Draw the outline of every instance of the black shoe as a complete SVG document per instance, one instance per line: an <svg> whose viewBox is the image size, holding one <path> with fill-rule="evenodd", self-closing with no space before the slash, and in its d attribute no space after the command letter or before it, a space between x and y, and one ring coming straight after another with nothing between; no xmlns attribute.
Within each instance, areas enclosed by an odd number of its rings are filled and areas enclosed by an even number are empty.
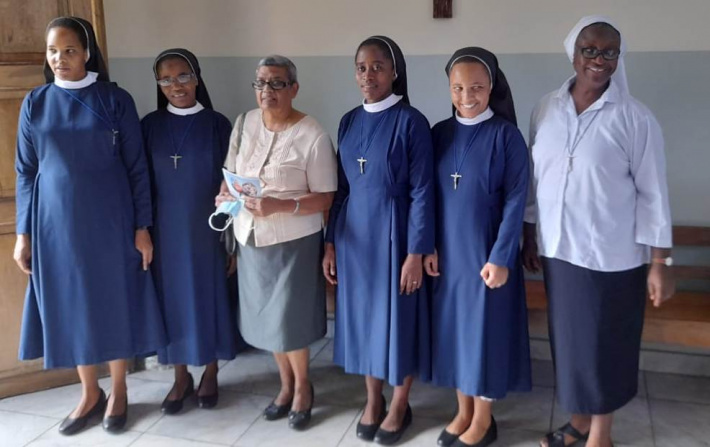
<svg viewBox="0 0 710 447"><path fill-rule="evenodd" d="M447 447L452 446L457 439L459 435L454 434L450 433L445 429L443 429L437 440L437 445L443 447Z"/></svg>
<svg viewBox="0 0 710 447"><path fill-rule="evenodd" d="M194 393L194 381L192 375L188 373L188 384L181 398L174 400L169 400L168 397L170 393L168 395L162 403L161 406L161 411L166 414L172 415L177 413L181 411L183 407L183 401Z"/></svg>
<svg viewBox="0 0 710 447"><path fill-rule="evenodd" d="M102 424L104 430L110 433L117 433L122 432L127 422L128 402L126 396L125 401L125 409L123 413L119 415L108 416L104 416Z"/></svg>
<svg viewBox="0 0 710 447"><path fill-rule="evenodd" d="M359 439L366 441L373 441L373 440L378 429L383 420L385 419L387 414L386 407L386 400L384 396L385 395L381 395L381 402L382 404L380 413L376 423L372 424L362 424L359 420L356 429L356 434Z"/></svg>
<svg viewBox="0 0 710 447"><path fill-rule="evenodd" d="M264 409L263 414L263 418L268 421L274 421L282 418L288 415L290 411L293 398L289 402L283 405L276 405L274 400Z"/></svg>
<svg viewBox="0 0 710 447"><path fill-rule="evenodd" d="M376 433L374 439L375 442L381 445L393 445L399 441L406 430L412 423L413 416L411 408L408 403L401 427L398 430L390 431L379 428Z"/></svg>
<svg viewBox="0 0 710 447"><path fill-rule="evenodd" d="M205 395L203 396L199 395L199 391L201 388L202 383L204 379L204 372L198 387L197 398L199 408L205 409L209 409L213 408L217 405L219 396L218 387L217 383L215 383L216 389L214 393L210 395Z"/></svg>
<svg viewBox="0 0 710 447"><path fill-rule="evenodd" d="M491 415L491 423L484 436L480 441L474 444L469 444L465 443L458 439L450 446L453 447L485 447L490 445L497 440L497 425L494 418Z"/></svg>
<svg viewBox="0 0 710 447"><path fill-rule="evenodd" d="M312 383L310 385L311 397L312 397L310 406L308 409L300 411L289 411L288 416L289 423L289 427L293 429L300 430L305 429L309 423L311 419L312 408L313 408L315 398L314 389Z"/></svg>
<svg viewBox="0 0 710 447"><path fill-rule="evenodd" d="M82 416L77 418L71 418L68 416L63 420L58 429L60 434L69 436L79 432L86 427L88 420L94 416L103 414L107 400L104 391L101 389L99 397L93 407Z"/></svg>

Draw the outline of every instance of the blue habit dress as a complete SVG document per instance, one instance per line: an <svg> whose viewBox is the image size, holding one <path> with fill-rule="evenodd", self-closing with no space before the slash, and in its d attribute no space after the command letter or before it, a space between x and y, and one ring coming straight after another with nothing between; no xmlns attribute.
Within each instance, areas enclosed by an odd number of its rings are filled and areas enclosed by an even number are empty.
<svg viewBox="0 0 710 447"><path fill-rule="evenodd" d="M327 241L335 243L337 277L334 361L350 373L373 376L401 386L405 377L418 374L426 379L430 369L429 314L426 293L422 290L408 296L399 294L401 267L408 253L417 254L434 253L433 157L430 132L426 118L419 112L402 101L383 111L370 114L361 106L347 113L341 120L338 136L339 185L330 214ZM357 159L362 156L367 159L362 175Z"/></svg>
<svg viewBox="0 0 710 447"><path fill-rule="evenodd" d="M235 316L232 310L227 290L226 263L226 252L219 240L220 234L209 227L208 218L214 210L214 197L218 194L222 177L221 169L228 149L231 125L224 116L210 109L204 109L194 114L183 116L174 114L165 109L160 109L144 117L142 124L153 182L154 224L152 231L155 248L155 257L152 268L165 319L169 344L158 352L160 363L203 365L218 359L232 359L235 355ZM173 157L177 153L180 157L176 170Z"/></svg>
<svg viewBox="0 0 710 447"><path fill-rule="evenodd" d="M435 153L436 198L437 202L436 237L440 276L433 280L432 313L432 380L437 385L457 388L467 395L499 399L505 397L508 391L529 391L531 387L528 327L523 274L519 250L529 173L528 151L519 130L510 122L495 116L474 126L461 124L453 117L437 124L432 131ZM486 262L509 268L509 278L505 285L496 289L488 289L479 274ZM461 175L456 191L451 176L455 171ZM458 163L455 169L455 150Z"/></svg>
<svg viewBox="0 0 710 447"><path fill-rule="evenodd" d="M151 225L150 179L143 147L140 125L133 100L127 92L110 83L98 82L83 88L67 90L52 84L39 87L28 94L22 105L18 135L16 167L17 173L17 234L30 234L32 242L32 272L26 295L19 355L22 360L43 357L47 368L87 365L149 353L165 345L164 327L150 272L142 271L142 258L135 246L135 228Z"/></svg>

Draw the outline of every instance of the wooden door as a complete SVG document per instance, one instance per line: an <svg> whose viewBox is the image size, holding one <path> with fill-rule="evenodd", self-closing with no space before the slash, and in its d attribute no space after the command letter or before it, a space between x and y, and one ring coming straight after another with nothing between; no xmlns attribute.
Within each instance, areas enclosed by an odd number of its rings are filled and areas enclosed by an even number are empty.
<svg viewBox="0 0 710 447"><path fill-rule="evenodd" d="M75 370L62 370L46 371L42 370L42 360L23 362L17 360L21 318L27 281L27 277L19 271L12 258L15 239L15 145L18 117L23 98L31 89L43 83L42 66L45 55L45 29L50 20L59 16L78 16L91 21L96 31L100 46L106 56L105 33L102 0L14 0L9 2L0 0L0 398L78 381Z"/></svg>

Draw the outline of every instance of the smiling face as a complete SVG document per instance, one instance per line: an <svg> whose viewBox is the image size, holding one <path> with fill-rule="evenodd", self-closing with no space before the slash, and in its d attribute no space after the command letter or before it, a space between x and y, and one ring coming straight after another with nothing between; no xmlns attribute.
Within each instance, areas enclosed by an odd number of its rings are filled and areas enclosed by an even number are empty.
<svg viewBox="0 0 710 447"><path fill-rule="evenodd" d="M620 35L614 28L609 25L603 24L593 24L583 29L576 40L573 64L576 74L576 82L580 85L587 86L596 89L602 88L607 85L612 75L616 71L618 64L618 59L614 60L605 60L600 53L595 59L587 59L582 54L582 48L594 48L601 51L610 50L619 51L621 43Z"/></svg>
<svg viewBox="0 0 710 447"><path fill-rule="evenodd" d="M465 61L457 63L450 69L449 76L450 90L452 103L456 109L459 116L463 118L473 118L485 111L488 106L491 92L491 82L487 68L479 62Z"/></svg>
<svg viewBox="0 0 710 447"><path fill-rule="evenodd" d="M255 90L257 103L263 111L267 111L271 110L276 111L283 111L292 109L292 102L298 92L299 86L298 82L290 83L290 80L287 67L281 66L260 66L256 74L256 81L263 81L267 82L280 81L291 84L286 85L283 89L275 90L270 86L266 85L263 90Z"/></svg>
<svg viewBox="0 0 710 447"><path fill-rule="evenodd" d="M168 86L161 86L160 89L172 106L179 108L186 108L193 107L196 103L196 90L198 82L194 75L188 83L182 84L177 81L178 76L194 74L186 60L180 57L163 59L158 66L158 79L171 79L174 81Z"/></svg>
<svg viewBox="0 0 710 447"><path fill-rule="evenodd" d="M361 47L357 53L355 63L356 72L355 77L366 103L373 103L381 101L385 99L392 93L393 83L396 78L393 62L382 49L375 45L367 45Z"/></svg>
<svg viewBox="0 0 710 447"><path fill-rule="evenodd" d="M59 26L50 29L47 36L46 58L49 66L53 72L55 77L64 81L78 81L82 79L86 76L85 64L88 58L88 54L81 42L77 34L71 29Z"/></svg>

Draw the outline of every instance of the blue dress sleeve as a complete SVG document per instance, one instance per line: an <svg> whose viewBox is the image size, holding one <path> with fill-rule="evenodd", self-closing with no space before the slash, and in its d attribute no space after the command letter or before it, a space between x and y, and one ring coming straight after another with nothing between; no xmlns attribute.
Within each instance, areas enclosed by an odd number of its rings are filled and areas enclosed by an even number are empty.
<svg viewBox="0 0 710 447"><path fill-rule="evenodd" d="M502 218L497 237L488 260L492 264L499 266L504 266L510 269L515 267L518 252L526 206L529 177L529 162L528 151L522 136L517 128L510 127L504 131L504 141L505 165L503 183L503 209Z"/></svg>
<svg viewBox="0 0 710 447"><path fill-rule="evenodd" d="M407 249L409 254L434 254L434 233L435 220L433 170L433 148L430 127L425 117L417 113L409 123L408 136L409 145L408 149L409 171L410 205L408 220L408 238Z"/></svg>
<svg viewBox="0 0 710 447"><path fill-rule="evenodd" d="M122 159L128 175L133 199L135 219L134 224L135 228L152 226L151 189L149 170L144 149L143 135L140 122L133 99L125 90L116 89L114 93L117 101L117 117L119 128L119 137Z"/></svg>
<svg viewBox="0 0 710 447"><path fill-rule="evenodd" d="M15 170L16 168L16 234L31 234L32 205L34 185L38 171L38 158L32 138L31 127L31 116L32 102L31 97L32 93L29 93L23 101L19 118L17 137Z"/></svg>
<svg viewBox="0 0 710 447"><path fill-rule="evenodd" d="M340 147L342 141L342 137L346 127L346 116L341 121L338 131L338 146L339 146L337 154L338 186L332 205L329 212L328 223L326 233L325 242L334 243L334 239L335 223L336 223L340 212L345 201L349 195L349 184L342 164Z"/></svg>

